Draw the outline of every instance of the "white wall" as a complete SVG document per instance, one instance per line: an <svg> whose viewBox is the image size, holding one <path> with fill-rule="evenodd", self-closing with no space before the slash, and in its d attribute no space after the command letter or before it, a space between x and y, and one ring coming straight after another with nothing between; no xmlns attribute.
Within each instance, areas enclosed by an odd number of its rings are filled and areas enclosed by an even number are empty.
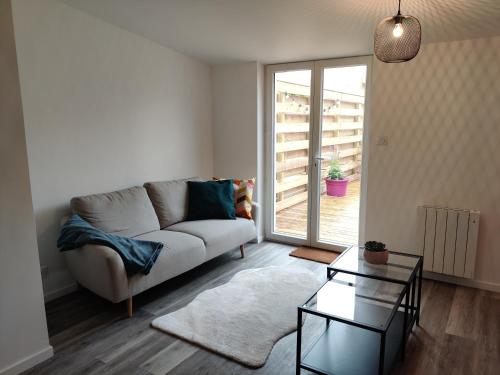
<svg viewBox="0 0 500 375"><path fill-rule="evenodd" d="M35 225L29 179L27 153L13 29L10 0L0 0L0 174L1 178L0 189L0 374L13 374L21 371L52 355L52 349L48 341L36 239Z"/></svg>
<svg viewBox="0 0 500 375"><path fill-rule="evenodd" d="M14 3L14 22L20 73L21 89L25 118L28 154L41 264L49 267L48 277L44 281L44 291L51 298L67 291L73 284L62 257L55 247L60 219L68 210L69 198L79 195L104 192L142 184L147 181L199 175L210 178L213 173L211 78L209 66L109 24L58 1L19 0Z"/></svg>
<svg viewBox="0 0 500 375"><path fill-rule="evenodd" d="M217 65L212 68L213 95L214 133L214 173L218 175L246 178L256 177L257 169L256 157L257 131L257 63L251 62L247 63L240 63Z"/></svg>
<svg viewBox="0 0 500 375"><path fill-rule="evenodd" d="M484 287L500 288L500 113L500 37L425 45L413 61L402 64L386 64L376 61L373 68L372 107L367 206L367 239L378 239L387 243L391 249L410 250L415 249L416 207L425 203L452 207L477 209L481 211L481 218L476 273L476 280L481 281ZM389 145L385 147L375 145L380 135L389 136Z"/></svg>
<svg viewBox="0 0 500 375"><path fill-rule="evenodd" d="M264 153L263 138L263 66L256 62L217 65L212 68L214 131L214 175L224 177L247 178L256 177L256 186L254 200L260 202L263 195L263 157ZM262 208L259 213L258 223L262 224ZM261 236L263 226L261 224L258 232Z"/></svg>

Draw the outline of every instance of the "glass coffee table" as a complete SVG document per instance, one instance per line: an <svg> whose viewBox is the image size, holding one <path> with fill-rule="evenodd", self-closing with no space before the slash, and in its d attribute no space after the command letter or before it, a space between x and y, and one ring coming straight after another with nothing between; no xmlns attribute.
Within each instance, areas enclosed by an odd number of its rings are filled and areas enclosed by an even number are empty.
<svg viewBox="0 0 500 375"><path fill-rule="evenodd" d="M338 375L388 374L400 353L404 359L405 342L414 324L418 322L422 265L422 257L396 253L390 253L388 265L374 266L365 262L360 248L352 247L344 252L337 260L328 267L328 278L324 285L302 305L298 307L298 317L296 374L300 374L302 368L319 374ZM307 313L325 319L325 326L318 338L302 353L303 318ZM418 285L417 305L415 305L415 289Z"/></svg>
<svg viewBox="0 0 500 375"><path fill-rule="evenodd" d="M333 262L327 267L327 277L329 278L339 272L400 284L406 287L406 296L405 305L410 314L411 326L415 323L419 324L420 315L421 287L423 267L423 257L415 255L389 251L389 256L387 264L379 265L370 264L364 260L363 255L364 247L353 246L346 250ZM408 300L411 295L411 301Z"/></svg>

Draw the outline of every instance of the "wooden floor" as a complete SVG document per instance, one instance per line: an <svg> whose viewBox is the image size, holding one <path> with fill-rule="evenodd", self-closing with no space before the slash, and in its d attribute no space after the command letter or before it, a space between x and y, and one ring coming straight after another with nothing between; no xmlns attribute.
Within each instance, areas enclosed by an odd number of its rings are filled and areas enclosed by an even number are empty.
<svg viewBox="0 0 500 375"><path fill-rule="evenodd" d="M183 342L150 327L150 322L156 317L183 307L202 291L225 283L236 273L242 269L285 264L299 264L326 276L326 265L287 256L293 247L271 243L248 246L245 259L240 259L238 248L198 268L135 297L136 310L132 319L126 317L124 304L113 305L86 291L79 291L49 303L46 307L50 339L55 351L54 357L32 369L26 374L142 374L212 374L216 375L235 374L295 374L295 334L288 335L276 344L265 366L256 370L252 370L217 355ZM394 370L393 374L498 374L500 367L500 295L477 290L424 280L423 286L421 327L415 329L408 343L406 361ZM304 346L311 342L316 320L308 318L304 326Z"/></svg>
<svg viewBox="0 0 500 375"><path fill-rule="evenodd" d="M358 233L360 194L360 181L356 180L349 183L346 197L335 197L322 194L320 202L320 239L349 244L358 244ZM303 202L296 205L280 211L276 216L276 228L278 232L304 236L306 235L307 221L307 202Z"/></svg>

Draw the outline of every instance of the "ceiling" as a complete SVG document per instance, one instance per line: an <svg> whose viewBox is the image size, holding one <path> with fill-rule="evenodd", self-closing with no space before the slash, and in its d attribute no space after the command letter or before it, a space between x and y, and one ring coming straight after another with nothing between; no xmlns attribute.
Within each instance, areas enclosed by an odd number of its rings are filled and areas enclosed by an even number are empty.
<svg viewBox="0 0 500 375"><path fill-rule="evenodd" d="M331 57L340 57L362 55L372 53L374 28L382 18L393 15L397 9L397 0L62 0L67 4L91 14L108 22L178 51L212 64L240 61L259 61L266 63L297 61ZM416 16L422 23L423 43L468 39L487 36L500 35L500 0L402 0L402 13Z"/></svg>

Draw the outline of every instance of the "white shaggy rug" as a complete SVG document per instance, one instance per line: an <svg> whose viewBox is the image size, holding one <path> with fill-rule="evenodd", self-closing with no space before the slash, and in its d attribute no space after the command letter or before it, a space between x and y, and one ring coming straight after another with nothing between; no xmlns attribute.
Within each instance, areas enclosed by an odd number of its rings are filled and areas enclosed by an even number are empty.
<svg viewBox="0 0 500 375"><path fill-rule="evenodd" d="M227 284L200 293L193 301L183 308L153 320L152 326L227 357L250 367L259 367L263 366L275 343L281 338L297 329L297 306L304 302L322 283L313 272L299 266L273 266L264 268L244 270L235 275Z"/></svg>

